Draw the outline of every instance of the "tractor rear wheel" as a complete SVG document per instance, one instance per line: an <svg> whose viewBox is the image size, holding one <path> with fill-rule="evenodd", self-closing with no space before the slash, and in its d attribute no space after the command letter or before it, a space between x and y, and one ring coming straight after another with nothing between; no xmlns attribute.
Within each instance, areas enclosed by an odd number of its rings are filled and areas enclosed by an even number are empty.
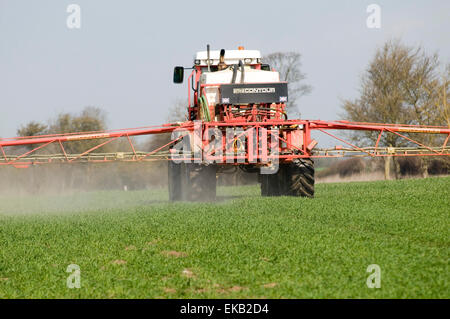
<svg viewBox="0 0 450 319"><path fill-rule="evenodd" d="M277 172L272 174L260 174L261 188L261 196L280 196L284 195L286 188L285 180L286 170L286 164L279 164Z"/></svg>
<svg viewBox="0 0 450 319"><path fill-rule="evenodd" d="M216 175L217 165L206 165L191 163L181 163L177 164L172 161L169 161L168 166L168 177L169 199L171 201L214 201L216 198Z"/></svg>
<svg viewBox="0 0 450 319"><path fill-rule="evenodd" d="M262 174L259 174L258 177L260 183L261 195L262 196L264 197L269 196L268 189L268 182L266 176Z"/></svg>
<svg viewBox="0 0 450 319"><path fill-rule="evenodd" d="M216 198L216 186L217 184L216 179L217 165L205 165L193 163L189 163L184 165L183 180L183 186L182 184L183 192L183 200L190 201L214 201Z"/></svg>
<svg viewBox="0 0 450 319"><path fill-rule="evenodd" d="M261 196L291 196L310 197L314 197L314 163L312 159L295 159L294 161L288 164L279 164L279 168L277 172L273 174L260 174L261 188Z"/></svg>
<svg viewBox="0 0 450 319"><path fill-rule="evenodd" d="M291 163L289 165L287 170L286 179L287 192L286 195L291 196L314 197L314 163L312 159L308 158L302 159L296 159Z"/></svg>
<svg viewBox="0 0 450 319"><path fill-rule="evenodd" d="M168 180L169 200L172 201L178 201L182 200L182 180L181 175L182 167L183 163L178 164L169 159L168 164Z"/></svg>

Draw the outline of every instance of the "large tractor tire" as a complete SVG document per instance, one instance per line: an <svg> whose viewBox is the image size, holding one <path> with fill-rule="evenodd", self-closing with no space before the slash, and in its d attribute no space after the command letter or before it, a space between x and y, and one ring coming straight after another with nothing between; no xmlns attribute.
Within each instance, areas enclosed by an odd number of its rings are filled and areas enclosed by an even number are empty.
<svg viewBox="0 0 450 319"><path fill-rule="evenodd" d="M172 201L178 201L182 200L182 179L181 177L182 167L185 163L175 164L172 160L168 160L168 180L169 200Z"/></svg>
<svg viewBox="0 0 450 319"><path fill-rule="evenodd" d="M272 174L260 174L261 188L261 196L281 196L285 194L286 190L285 178L286 172L286 164L279 164L278 170Z"/></svg>
<svg viewBox="0 0 450 319"><path fill-rule="evenodd" d="M191 163L182 163L176 164L169 160L168 171L169 197L169 201L214 201L216 198L216 175L217 165L206 165Z"/></svg>
<svg viewBox="0 0 450 319"><path fill-rule="evenodd" d="M260 174L261 188L261 196L291 196L310 197L314 197L314 162L310 159L295 159L292 163L286 164L280 164L277 172L273 174Z"/></svg>
<svg viewBox="0 0 450 319"><path fill-rule="evenodd" d="M262 174L259 174L258 177L259 183L260 181L261 196L265 197L269 196L268 189L268 182L266 176Z"/></svg>
<svg viewBox="0 0 450 319"><path fill-rule="evenodd" d="M286 179L287 192L286 195L291 196L297 196L314 198L314 164L313 160L309 158L303 159L296 159L291 163L289 165L287 170Z"/></svg>
<svg viewBox="0 0 450 319"><path fill-rule="evenodd" d="M208 165L196 164L185 164L184 168L185 170L184 175L183 196L183 200L190 201L214 201L216 198L216 188L217 182L216 178L217 166L215 165Z"/></svg>

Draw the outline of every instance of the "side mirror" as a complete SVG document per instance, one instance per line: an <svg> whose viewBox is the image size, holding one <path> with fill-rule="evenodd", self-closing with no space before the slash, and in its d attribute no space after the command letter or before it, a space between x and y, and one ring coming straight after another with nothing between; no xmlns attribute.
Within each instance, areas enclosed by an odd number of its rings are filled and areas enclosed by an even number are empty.
<svg viewBox="0 0 450 319"><path fill-rule="evenodd" d="M175 83L182 83L184 78L184 68L179 66L177 66L174 68L173 81Z"/></svg>
<svg viewBox="0 0 450 319"><path fill-rule="evenodd" d="M267 71L271 71L270 66L269 64L261 64L261 70Z"/></svg>

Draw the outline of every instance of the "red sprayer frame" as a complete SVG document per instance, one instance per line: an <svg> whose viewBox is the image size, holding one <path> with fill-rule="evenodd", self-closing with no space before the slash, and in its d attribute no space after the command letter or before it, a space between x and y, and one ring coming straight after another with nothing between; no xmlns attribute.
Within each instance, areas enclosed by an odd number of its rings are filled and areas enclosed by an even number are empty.
<svg viewBox="0 0 450 319"><path fill-rule="evenodd" d="M215 160L219 163L228 164L236 163L240 165L255 163L263 165L272 159L274 155L261 152L261 148L266 149L266 135L279 146L276 155L280 161L289 161L295 158L307 158L357 156L381 157L386 156L450 156L450 149L447 145L450 135L450 128L446 127L368 123L340 121L267 119L261 122L237 121L211 122L191 121L131 129L114 130L97 132L89 132L8 138L0 139L0 165L12 165L16 167L26 167L33 165L55 163L139 161L170 160L169 148L185 136L196 132L196 138L200 140L201 158L189 155L190 159L202 160ZM247 135L247 146L244 153L230 155L226 148L230 146L230 142L224 139L224 150L227 155L221 159L211 154L208 137L208 129L215 129L224 130L241 127L242 135ZM149 152L138 152L130 137L174 132L175 131L186 132ZM359 146L329 131L346 130L373 131L378 132L377 142L372 146ZM87 139L100 141L97 145L89 148L80 154L67 154L63 144ZM119 138L125 138L129 144L129 150L113 153L95 153L97 149ZM382 134L394 134L408 142L412 147L395 148L379 146ZM313 130L327 135L343 144L323 149L316 147L317 143L311 136ZM409 133L432 134L438 134L443 136L441 145L426 145L405 134ZM41 152L51 145L56 145L61 152L57 154L46 154ZM252 130L256 131L256 137L262 144L251 141L254 137L247 134ZM294 136L301 138L301 142L293 142ZM230 141L234 143L241 136L237 135ZM35 148L23 150L23 146L31 146ZM295 132L300 134L281 134L285 132ZM281 133L273 134L274 129ZM283 147L291 151L284 152Z"/></svg>

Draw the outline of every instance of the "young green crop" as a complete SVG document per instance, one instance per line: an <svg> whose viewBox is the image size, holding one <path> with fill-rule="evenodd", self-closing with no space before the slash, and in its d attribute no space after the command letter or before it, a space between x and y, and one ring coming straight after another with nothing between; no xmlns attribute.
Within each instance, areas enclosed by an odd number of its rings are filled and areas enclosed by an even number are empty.
<svg viewBox="0 0 450 319"><path fill-rule="evenodd" d="M316 185L316 199L285 197L260 197L258 185L218 189L218 201L214 203L168 203L166 191L101 192L55 196L0 197L0 298L449 298L449 201L450 177L429 179ZM366 281L369 275L366 271L369 264L378 264L381 270L381 288L367 288ZM81 288L68 288L65 281L70 274L66 270L71 263L80 266Z"/></svg>

